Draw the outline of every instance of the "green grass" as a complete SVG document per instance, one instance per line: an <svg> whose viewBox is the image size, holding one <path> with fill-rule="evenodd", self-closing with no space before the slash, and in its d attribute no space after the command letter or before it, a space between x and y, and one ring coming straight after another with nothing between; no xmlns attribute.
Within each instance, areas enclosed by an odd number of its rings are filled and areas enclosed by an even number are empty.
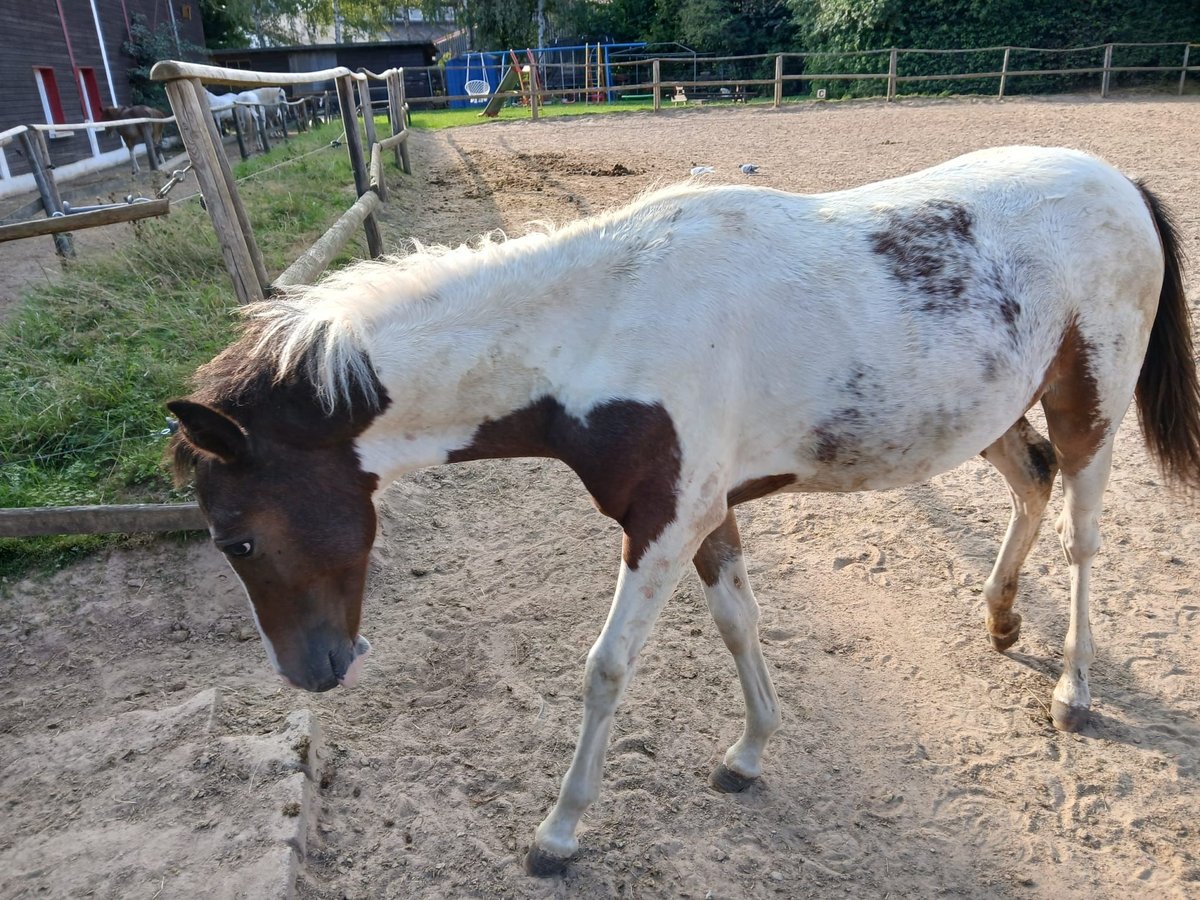
<svg viewBox="0 0 1200 900"><path fill-rule="evenodd" d="M413 107L410 113L411 127L425 129L436 129L484 124L500 120L529 120L531 116L529 108L521 106L503 106L495 119L480 116L484 104L466 109L425 109ZM548 103L541 108L541 115L547 117L600 114L654 109L652 99L620 101L606 104L560 103Z"/></svg>
<svg viewBox="0 0 1200 900"><path fill-rule="evenodd" d="M57 282L36 287L22 298L18 308L0 327L0 508L179 500L163 462L166 400L186 392L189 374L228 343L234 333L236 301L210 221L196 200L175 205L169 217L145 220L138 227L140 238L124 242L117 251L85 257L72 263ZM234 167L242 194L269 272L278 272L353 202L352 176L344 147L327 147L341 132L340 126L328 125ZM122 539L109 536L68 536L32 539L0 539L0 576L11 577L34 568L45 568ZM284 160L296 160L273 171L266 171Z"/></svg>

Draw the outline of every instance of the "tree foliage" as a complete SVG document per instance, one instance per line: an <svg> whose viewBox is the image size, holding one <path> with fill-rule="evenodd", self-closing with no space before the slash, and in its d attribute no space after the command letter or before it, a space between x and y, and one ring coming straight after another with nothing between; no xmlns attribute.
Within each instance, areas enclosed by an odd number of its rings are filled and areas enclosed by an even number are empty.
<svg viewBox="0 0 1200 900"><path fill-rule="evenodd" d="M473 48L485 49L519 48L536 45L540 7L547 42L579 43L588 40L665 42L675 40L701 53L735 55L790 51L844 52L885 49L890 47L944 49L1005 45L1062 48L1117 42L1200 40L1200 3L1195 0L926 0L917 4L908 0L201 0L210 47L247 45L252 39L261 43L295 43L301 29L328 28L338 17L348 37L377 34L408 9L421 11L427 20L439 19L448 10L454 21L471 29Z"/></svg>
<svg viewBox="0 0 1200 900"><path fill-rule="evenodd" d="M135 13L132 18L129 40L123 43L122 48L132 59L134 64L129 73L133 105L146 105L165 110L170 109L164 86L150 79L150 70L157 61L164 59L171 59L189 61L202 61L206 59L204 48L184 40L178 40L169 22L160 22L154 30L149 27L144 16Z"/></svg>

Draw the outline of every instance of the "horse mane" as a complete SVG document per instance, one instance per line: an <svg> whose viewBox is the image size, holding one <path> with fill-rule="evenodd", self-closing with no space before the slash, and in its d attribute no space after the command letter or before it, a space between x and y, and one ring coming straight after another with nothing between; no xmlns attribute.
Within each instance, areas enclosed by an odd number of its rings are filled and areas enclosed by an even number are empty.
<svg viewBox="0 0 1200 900"><path fill-rule="evenodd" d="M364 407L372 413L381 407L381 387L367 350L370 325L401 304L428 301L445 271L509 241L503 233L495 230L459 247L422 244L414 239L411 253L359 261L323 277L317 284L287 286L268 299L239 308L242 328L234 342L194 372L191 399L226 410L254 406L264 401L272 389L287 383L306 384L325 415ZM186 477L197 460L196 451L178 434L169 448L177 481Z"/></svg>

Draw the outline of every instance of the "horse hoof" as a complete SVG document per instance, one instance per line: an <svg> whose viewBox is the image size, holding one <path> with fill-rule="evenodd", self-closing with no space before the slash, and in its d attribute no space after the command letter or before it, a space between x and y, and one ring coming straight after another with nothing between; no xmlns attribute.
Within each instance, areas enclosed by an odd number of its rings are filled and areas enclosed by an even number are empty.
<svg viewBox="0 0 1200 900"><path fill-rule="evenodd" d="M1013 613L1013 626L1006 632L1001 634L989 633L989 638L994 649L999 652L1004 652L1015 644L1019 638L1022 620L1019 615Z"/></svg>
<svg viewBox="0 0 1200 900"><path fill-rule="evenodd" d="M549 854L535 845L530 846L525 858L525 869L528 874L537 877L549 877L563 874L570 861L570 857L559 857Z"/></svg>
<svg viewBox="0 0 1200 900"><path fill-rule="evenodd" d="M1089 711L1087 707L1073 706L1054 699L1051 705L1051 717L1055 728L1060 731L1067 732L1078 732L1087 724Z"/></svg>
<svg viewBox="0 0 1200 900"><path fill-rule="evenodd" d="M710 785L717 790L724 793L739 793L744 791L755 782L758 778L744 776L732 770L721 762L712 772L709 779Z"/></svg>

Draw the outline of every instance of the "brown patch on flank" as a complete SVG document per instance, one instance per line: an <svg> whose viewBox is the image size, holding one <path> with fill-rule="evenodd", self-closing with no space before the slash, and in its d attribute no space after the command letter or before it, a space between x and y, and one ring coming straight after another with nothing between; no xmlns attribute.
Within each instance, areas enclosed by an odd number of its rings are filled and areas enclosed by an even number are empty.
<svg viewBox="0 0 1200 900"><path fill-rule="evenodd" d="M727 493L727 504L731 507L775 493L796 482L798 478L793 474L781 474L752 479L742 482Z"/></svg>
<svg viewBox="0 0 1200 900"><path fill-rule="evenodd" d="M734 510L730 509L722 523L702 543L693 560L696 569L704 584L711 587L719 581L721 572L727 563L738 558L743 553Z"/></svg>
<svg viewBox="0 0 1200 900"><path fill-rule="evenodd" d="M559 459L573 469L583 482L601 512L620 523L625 533L623 560L634 570L648 547L675 518L681 455L678 437L669 414L661 405L614 399L594 407L583 421L569 414L555 398L545 396L526 407L480 425L468 445L448 454L447 463L477 459L533 456Z"/></svg>
<svg viewBox="0 0 1200 900"><path fill-rule="evenodd" d="M974 247L973 218L969 210L961 204L946 200L931 200L914 209L893 210L888 213L886 227L870 234L873 251L889 259L893 277L928 296L920 307L927 311L949 311L959 306L971 275L971 258L967 252Z"/></svg>
<svg viewBox="0 0 1200 900"><path fill-rule="evenodd" d="M863 425L863 415L859 410L851 408L838 409L826 420L815 426L811 433L813 441L812 453L815 460L823 464L836 464L844 466L855 466L859 461L863 445L861 429Z"/></svg>
<svg viewBox="0 0 1200 900"><path fill-rule="evenodd" d="M1044 391L1041 398L1051 440L1064 473L1070 475L1081 471L1091 460L1107 436L1111 423L1100 414L1100 397L1096 378L1092 372L1092 359L1096 348L1086 341L1079 329L1077 320L1072 318L1064 330L1060 346L1043 379Z"/></svg>

